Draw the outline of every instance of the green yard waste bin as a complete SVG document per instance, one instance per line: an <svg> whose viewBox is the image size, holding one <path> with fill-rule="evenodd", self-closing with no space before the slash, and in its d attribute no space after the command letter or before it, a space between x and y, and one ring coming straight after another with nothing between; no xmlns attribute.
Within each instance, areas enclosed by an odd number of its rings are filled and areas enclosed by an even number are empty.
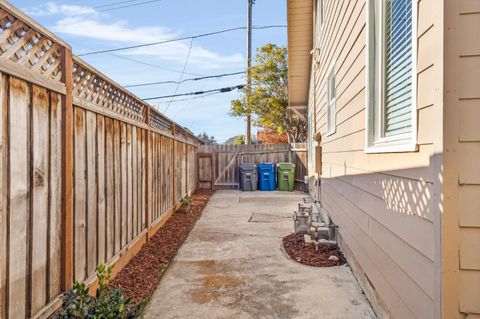
<svg viewBox="0 0 480 319"><path fill-rule="evenodd" d="M278 190L283 191L293 191L294 189L295 164L291 163L278 163L277 166L277 172Z"/></svg>

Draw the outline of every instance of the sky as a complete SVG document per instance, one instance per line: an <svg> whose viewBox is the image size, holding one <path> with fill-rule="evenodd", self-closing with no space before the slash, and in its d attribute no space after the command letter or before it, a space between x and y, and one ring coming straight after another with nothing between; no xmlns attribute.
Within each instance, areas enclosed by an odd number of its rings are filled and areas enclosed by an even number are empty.
<svg viewBox="0 0 480 319"><path fill-rule="evenodd" d="M161 41L217 31L246 25L246 0L65 0L51 1L29 0L11 0L12 4L19 8L72 46L74 54L78 55L89 52ZM121 85L132 85L144 83L185 79L218 74L244 71L246 66L246 30L240 30L207 37L177 42L103 54L84 56L84 60ZM241 96L237 90L229 93L207 96L195 99L181 98L156 100L148 101L169 117L197 134L204 131L213 136L220 142L245 132L245 120L229 117L230 101ZM234 86L245 83L245 74L235 76L182 83L128 88L140 98L146 98ZM256 0L253 10L253 26L276 25L286 25L286 0ZM286 45L287 37L286 28L253 30L253 47L257 48L267 43Z"/></svg>

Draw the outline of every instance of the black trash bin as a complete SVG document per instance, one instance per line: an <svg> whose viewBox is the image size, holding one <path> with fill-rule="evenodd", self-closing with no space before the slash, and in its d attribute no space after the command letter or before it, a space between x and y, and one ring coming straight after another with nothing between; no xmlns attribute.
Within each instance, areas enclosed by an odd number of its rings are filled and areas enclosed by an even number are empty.
<svg viewBox="0 0 480 319"><path fill-rule="evenodd" d="M240 165L239 169L240 181L240 189L243 191L257 191L258 175L256 165L252 163L245 163Z"/></svg>

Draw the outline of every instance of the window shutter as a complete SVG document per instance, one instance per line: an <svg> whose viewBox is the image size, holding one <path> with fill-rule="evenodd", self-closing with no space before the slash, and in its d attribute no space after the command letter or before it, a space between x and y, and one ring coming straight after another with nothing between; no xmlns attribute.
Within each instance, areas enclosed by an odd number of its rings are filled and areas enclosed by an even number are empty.
<svg viewBox="0 0 480 319"><path fill-rule="evenodd" d="M385 0L385 84L384 133L386 137L410 132L412 128L412 116L411 112L412 102L412 0Z"/></svg>

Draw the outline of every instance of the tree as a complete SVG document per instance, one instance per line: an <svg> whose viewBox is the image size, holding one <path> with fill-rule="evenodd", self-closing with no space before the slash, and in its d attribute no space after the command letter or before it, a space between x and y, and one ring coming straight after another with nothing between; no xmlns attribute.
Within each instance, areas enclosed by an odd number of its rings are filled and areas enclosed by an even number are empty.
<svg viewBox="0 0 480 319"><path fill-rule="evenodd" d="M224 144L227 145L236 145L245 144L245 135L237 135L226 140ZM257 144L257 140L255 136L252 136L252 144Z"/></svg>
<svg viewBox="0 0 480 319"><path fill-rule="evenodd" d="M206 145L214 145L218 144L214 136L209 136L206 132L202 132L197 135L197 139L198 138L203 141Z"/></svg>
<svg viewBox="0 0 480 319"><path fill-rule="evenodd" d="M288 139L287 134L279 134L275 131L270 129L263 129L263 130L257 132L257 139L258 143L263 144L284 144L288 143Z"/></svg>
<svg viewBox="0 0 480 319"><path fill-rule="evenodd" d="M228 145L234 145L245 144L245 136L243 135L238 135L233 137L232 137L225 141L225 144Z"/></svg>
<svg viewBox="0 0 480 319"><path fill-rule="evenodd" d="M234 143L234 144L239 145L245 144L245 135L240 135L236 137Z"/></svg>
<svg viewBox="0 0 480 319"><path fill-rule="evenodd" d="M231 101L231 108L230 115L236 117L243 117L250 112L255 125L271 130L275 131L279 134L287 134L288 142L304 142L306 139L306 122L291 114L288 110L288 72L287 49L273 44L267 44L257 50L257 54L255 59L255 63L251 70L253 87L252 92L248 100L244 89L242 98Z"/></svg>

